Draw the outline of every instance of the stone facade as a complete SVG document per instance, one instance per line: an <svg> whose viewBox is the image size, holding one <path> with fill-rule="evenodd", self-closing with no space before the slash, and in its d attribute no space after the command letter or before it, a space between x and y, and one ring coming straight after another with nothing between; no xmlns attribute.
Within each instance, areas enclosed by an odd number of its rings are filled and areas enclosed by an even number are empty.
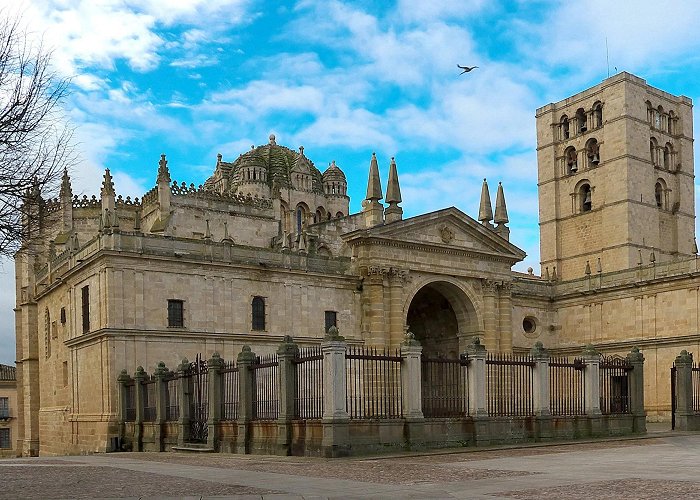
<svg viewBox="0 0 700 500"><path fill-rule="evenodd" d="M18 453L18 434L17 417L20 412L18 406L17 391L16 370L14 366L0 364L0 457L15 457Z"/></svg>
<svg viewBox="0 0 700 500"><path fill-rule="evenodd" d="M171 367L198 353L232 359L247 344L258 354L271 353L286 334L302 346L319 344L328 326L335 324L349 343L398 349L407 324L427 354L458 355L477 336L491 352L527 352L539 339L554 353L578 353L587 342L608 353L625 353L638 344L648 361L645 394L648 412L668 414L668 370L677 351L698 345L699 288L693 236L694 205L691 102L652 88L625 72L567 100L544 107L537 111L542 263L542 277L511 271L526 254L510 242L505 196L499 184L494 211L485 180L477 221L453 207L403 220L397 164L390 160L386 198L380 182L378 158L371 156L366 200L360 213L350 214L345 175L334 162L322 174L304 152L277 145L275 137L228 162L218 155L213 175L200 187L172 181L164 154L159 161L155 186L139 200L120 197L107 170L99 198L74 197L66 174L58 200L44 200L38 192L27 193L26 205L42 217L28 229L27 243L16 259L17 306L16 311L20 451L25 455L109 451L118 432L118 376L122 368L133 374L140 365L151 371L161 360ZM568 137L564 137L561 115L570 117ZM572 145L576 169L566 159Z"/></svg>

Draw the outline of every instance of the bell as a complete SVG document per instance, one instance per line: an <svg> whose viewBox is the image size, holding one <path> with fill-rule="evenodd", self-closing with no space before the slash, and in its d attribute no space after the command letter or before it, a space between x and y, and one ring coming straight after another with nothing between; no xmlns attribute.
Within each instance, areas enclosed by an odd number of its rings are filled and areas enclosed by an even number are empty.
<svg viewBox="0 0 700 500"><path fill-rule="evenodd" d="M600 158L599 160L599 155L596 153L594 153L591 158L591 163L596 165L599 164Z"/></svg>
<svg viewBox="0 0 700 500"><path fill-rule="evenodd" d="M570 164L570 169L569 169L571 173L573 173L577 172L577 164L578 163L574 162Z"/></svg>
<svg viewBox="0 0 700 500"><path fill-rule="evenodd" d="M591 199L591 191L587 191L586 194L583 204L586 205L590 206L592 202Z"/></svg>

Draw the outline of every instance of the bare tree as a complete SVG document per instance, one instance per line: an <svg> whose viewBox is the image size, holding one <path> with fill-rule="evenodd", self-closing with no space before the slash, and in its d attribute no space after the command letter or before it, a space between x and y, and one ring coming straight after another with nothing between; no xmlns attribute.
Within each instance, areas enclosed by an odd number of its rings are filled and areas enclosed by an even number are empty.
<svg viewBox="0 0 700 500"><path fill-rule="evenodd" d="M46 193L56 186L62 171L75 160L71 144L72 130L68 128L62 116L60 103L67 96L69 80L58 76L50 66L51 53L40 43L32 43L19 18L9 18L5 16L0 18L0 255L11 256L21 245L28 233L28 227L37 227L37 210L33 209L40 201L40 193ZM1 16L7 12L0 11Z"/></svg>

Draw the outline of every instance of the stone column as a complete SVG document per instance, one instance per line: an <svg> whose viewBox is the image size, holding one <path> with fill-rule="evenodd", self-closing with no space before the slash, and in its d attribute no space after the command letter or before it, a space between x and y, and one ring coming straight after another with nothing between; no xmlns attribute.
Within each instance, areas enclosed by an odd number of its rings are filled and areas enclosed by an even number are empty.
<svg viewBox="0 0 700 500"><path fill-rule="evenodd" d="M600 355L590 343L583 350L581 356L584 363L584 388L586 412L589 422L591 435L595 436L602 434L602 415L600 407Z"/></svg>
<svg viewBox="0 0 700 500"><path fill-rule="evenodd" d="M513 336L512 315L512 283L504 283L499 286L499 296L498 321L500 333L499 338L499 344L500 352L512 353Z"/></svg>
<svg viewBox="0 0 700 500"><path fill-rule="evenodd" d="M131 380L126 369L123 369L120 374L117 380L119 384L118 402L119 406L119 431L118 429L119 447L121 448L123 440L125 439L125 422L127 417L126 413L127 399L127 386Z"/></svg>
<svg viewBox="0 0 700 500"><path fill-rule="evenodd" d="M178 425L178 446L180 447L184 446L185 441L189 439L190 429L190 397L191 399L189 379L184 375L189 371L190 363L187 358L183 358L182 362L178 367L178 376L180 377L179 392L179 399L180 403Z"/></svg>
<svg viewBox="0 0 700 500"><path fill-rule="evenodd" d="M476 445L484 445L490 443L490 430L488 424L488 416L486 396L486 363L487 351L478 338L474 338L467 348L467 354L469 362L468 366L469 414L472 417L474 425L474 436Z"/></svg>
<svg viewBox="0 0 700 500"><path fill-rule="evenodd" d="M158 363L158 365L154 374L156 379L155 385L156 403L155 436L159 451L165 451L164 444L164 424L166 420L166 411L167 401L166 397L167 387L166 388L167 383L166 378L168 371L163 361Z"/></svg>
<svg viewBox="0 0 700 500"><path fill-rule="evenodd" d="M553 435L552 420L550 405L549 364L549 354L543 346L542 342L537 341L529 353L533 359L535 363L533 370L533 390L534 410L537 424L536 437L542 440L552 439Z"/></svg>
<svg viewBox="0 0 700 500"><path fill-rule="evenodd" d="M692 399L693 395L692 378L693 357L691 353L684 350L675 359L674 365L676 369L676 408L675 425L676 429L685 431L692 430L696 430Z"/></svg>
<svg viewBox="0 0 700 500"><path fill-rule="evenodd" d="M629 375L630 386L629 388L631 411L634 419L633 426L633 432L646 433L646 415L644 403L644 357L637 347L634 347L626 358L633 368Z"/></svg>
<svg viewBox="0 0 700 500"><path fill-rule="evenodd" d="M414 450L424 446L424 416L422 411L421 386L421 360L422 348L419 342L415 339L415 335L406 328L406 333L400 349L402 359L401 370L402 398L402 410L405 421L406 433L409 449Z"/></svg>
<svg viewBox="0 0 700 500"><path fill-rule="evenodd" d="M142 366L138 366L134 376L135 386L135 417L134 426L135 430L134 441L134 451L143 451L143 431L144 409L144 391L143 382L147 379L147 374Z"/></svg>
<svg viewBox="0 0 700 500"><path fill-rule="evenodd" d="M386 330L386 322L384 302L384 273L386 270L374 266L370 266L367 271L368 275L364 283L364 293L368 294L369 299L368 318L364 318L369 322L369 337L365 339L369 345L376 346L383 346L387 345L388 337Z"/></svg>
<svg viewBox="0 0 700 500"><path fill-rule="evenodd" d="M347 346L344 337L340 335L336 327L330 327L321 346L323 358L323 373L324 377L323 396L323 424L322 454L326 457L336 457L348 455L350 450L349 433L349 416L346 409L346 394L347 390L346 381L346 366L345 355Z"/></svg>
<svg viewBox="0 0 700 500"><path fill-rule="evenodd" d="M484 329L484 336L483 340L485 348L493 352L498 352L499 348L498 339L497 316L496 282L489 280L482 280L482 285L484 309L483 315Z"/></svg>
<svg viewBox="0 0 700 500"><path fill-rule="evenodd" d="M293 362L299 355L299 347L293 341L292 336L286 335L278 348L277 352L279 364L279 413L277 425L277 439L276 454L285 456L291 455L292 435L292 421L296 415L296 407L295 403L298 392L297 381L297 365Z"/></svg>
<svg viewBox="0 0 700 500"><path fill-rule="evenodd" d="M254 362L256 357L249 346L245 345L242 349L237 358L237 364L239 371L239 398L237 428L236 453L245 454L250 452L250 422L253 416L253 373L250 368Z"/></svg>
<svg viewBox="0 0 700 500"><path fill-rule="evenodd" d="M207 439L207 447L218 451L219 445L219 424L221 419L222 393L222 376L221 371L224 366L224 362L218 352L214 352L207 363L208 371L207 383L208 397L208 417L207 424L208 428Z"/></svg>

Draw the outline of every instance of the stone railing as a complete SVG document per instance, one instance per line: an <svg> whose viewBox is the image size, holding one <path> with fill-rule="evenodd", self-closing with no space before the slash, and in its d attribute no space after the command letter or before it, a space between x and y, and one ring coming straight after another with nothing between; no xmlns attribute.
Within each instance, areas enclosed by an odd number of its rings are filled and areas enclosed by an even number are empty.
<svg viewBox="0 0 700 500"><path fill-rule="evenodd" d="M193 196L206 199L217 200L240 205L245 205L260 209L272 209L272 200L248 193L247 195L237 193L231 194L227 194L207 189L200 185L196 187L193 183L188 186L184 181L180 185L174 180L171 186L171 193L175 196Z"/></svg>
<svg viewBox="0 0 700 500"><path fill-rule="evenodd" d="M75 195L72 201L72 208L88 208L101 207L101 201L94 195L89 199L87 195L83 195L81 199L77 196L79 195Z"/></svg>

